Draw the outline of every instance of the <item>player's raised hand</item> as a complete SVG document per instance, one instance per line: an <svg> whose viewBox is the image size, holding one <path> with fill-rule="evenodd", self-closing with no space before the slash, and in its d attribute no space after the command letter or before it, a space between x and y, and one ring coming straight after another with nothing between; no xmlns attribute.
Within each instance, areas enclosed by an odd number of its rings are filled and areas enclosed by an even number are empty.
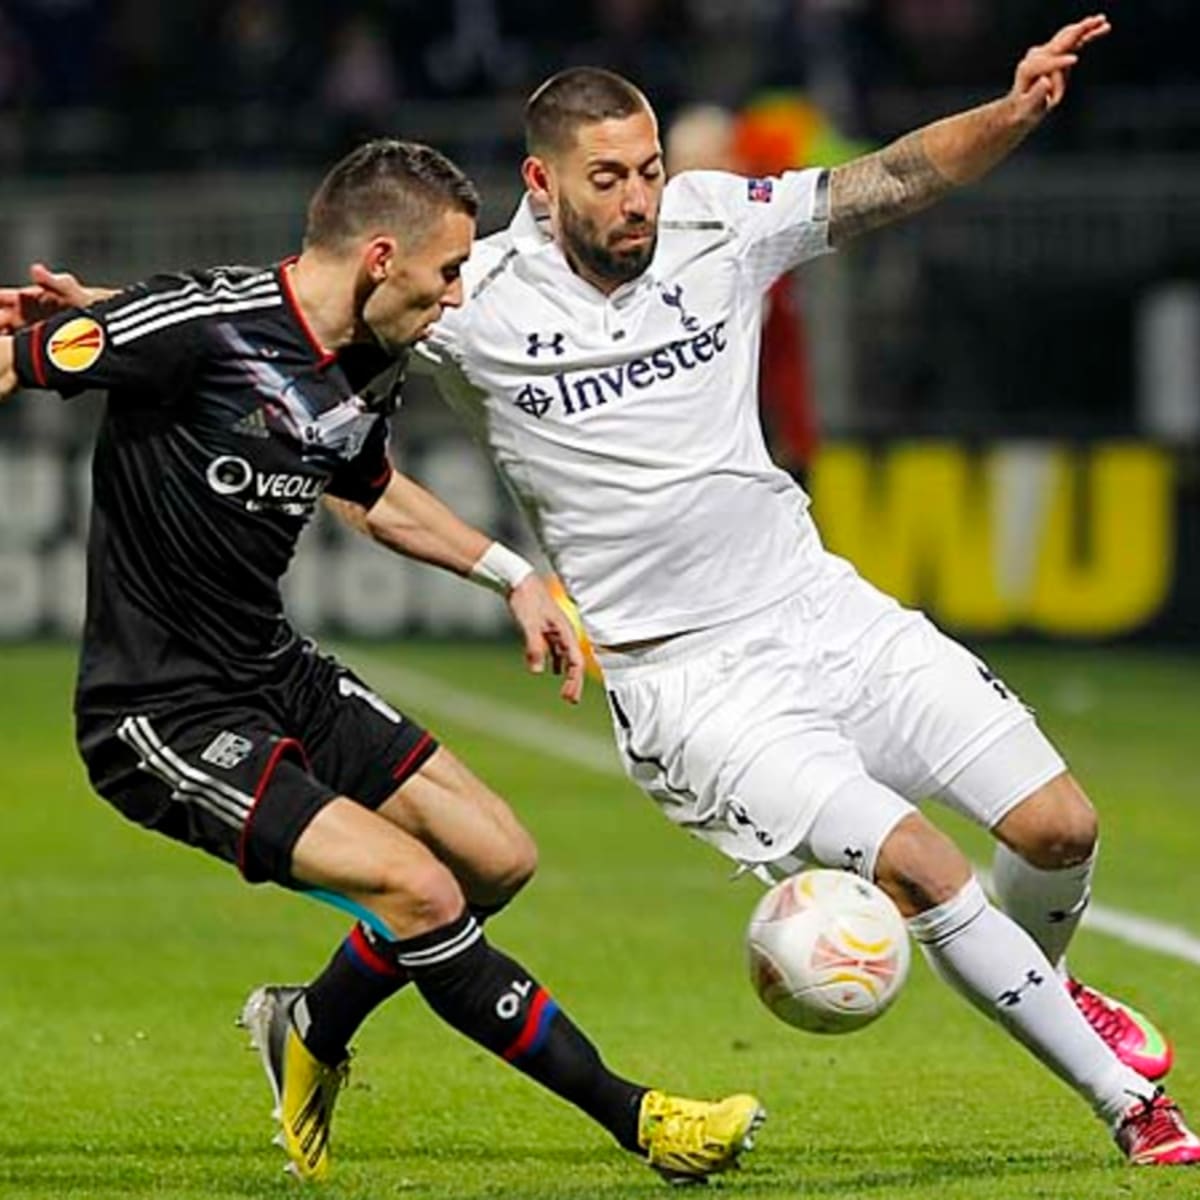
<svg viewBox="0 0 1200 1200"><path fill-rule="evenodd" d="M1017 66L1010 98L1015 106L1018 120L1023 124L1035 125L1064 98L1069 71L1078 61L1080 51L1093 41L1108 34L1112 26L1105 14L1095 14L1063 27L1045 43L1030 48Z"/></svg>
<svg viewBox="0 0 1200 1200"><path fill-rule="evenodd" d="M8 335L40 319L36 314L36 295L34 289L17 287L0 287L0 335Z"/></svg>
<svg viewBox="0 0 1200 1200"><path fill-rule="evenodd" d="M99 297L94 289L85 288L74 275L68 272L54 272L41 263L34 263L30 269L30 283L24 286L0 288L0 333L10 333L70 308L85 307Z"/></svg>
<svg viewBox="0 0 1200 1200"><path fill-rule="evenodd" d="M542 579L533 572L510 591L508 598L509 608L524 638L526 663L531 673L543 673L548 655L554 674L564 676L560 694L563 700L573 704L578 703L582 694L585 668L584 657L574 630L568 618L552 597Z"/></svg>
<svg viewBox="0 0 1200 1200"><path fill-rule="evenodd" d="M37 291L43 303L60 311L67 308L85 307L110 294L110 289L87 288L73 273L52 271L44 263L36 262L30 266L31 284Z"/></svg>

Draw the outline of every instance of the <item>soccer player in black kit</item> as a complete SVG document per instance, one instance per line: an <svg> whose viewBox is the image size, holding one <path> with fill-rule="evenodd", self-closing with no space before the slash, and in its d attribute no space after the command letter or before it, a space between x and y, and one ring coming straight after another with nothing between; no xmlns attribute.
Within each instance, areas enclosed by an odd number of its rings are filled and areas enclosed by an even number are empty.
<svg viewBox="0 0 1200 1200"><path fill-rule="evenodd" d="M383 139L363 145L335 166L313 196L300 257L260 268L225 267L161 276L0 336L0 399L22 385L69 394L100 387L110 394L94 457L87 610L76 697L77 741L95 789L131 820L234 864L249 882L271 881L348 909L359 921L322 973L308 987L270 986L252 993L243 1013L273 1086L291 1169L307 1179L326 1175L331 1111L346 1073L349 1039L368 1014L410 980L442 1020L579 1107L668 1178L703 1177L734 1164L762 1117L758 1102L746 1095L711 1103L676 1098L617 1077L529 971L489 945L481 927L532 875L536 848L507 806L422 729L295 631L283 614L279 585L301 531L324 496L359 530L400 553L472 578L505 594L535 671L549 658L564 675L563 696L578 700L583 661L568 625L529 563L467 524L388 462L388 420L399 402L404 352L449 307L463 302L459 273L474 234L478 198L455 165L428 147ZM36 288L14 304L37 315Z"/></svg>

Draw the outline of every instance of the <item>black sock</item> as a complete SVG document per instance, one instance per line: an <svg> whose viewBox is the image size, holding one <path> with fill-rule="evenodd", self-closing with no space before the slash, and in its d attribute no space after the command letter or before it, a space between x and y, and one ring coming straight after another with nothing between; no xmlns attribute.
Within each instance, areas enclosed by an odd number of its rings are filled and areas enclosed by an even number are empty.
<svg viewBox="0 0 1200 1200"><path fill-rule="evenodd" d="M314 1056L326 1064L333 1065L345 1058L350 1039L371 1012L409 982L409 975L397 965L389 944L360 922L341 944L322 973L306 988L296 1007L295 1020L305 1045Z"/></svg>
<svg viewBox="0 0 1200 1200"><path fill-rule="evenodd" d="M469 911L480 926L503 910L508 904L511 898L489 904L474 902L469 902Z"/></svg>
<svg viewBox="0 0 1200 1200"><path fill-rule="evenodd" d="M448 1024L579 1108L609 1130L623 1147L637 1152L638 1113L646 1089L608 1072L594 1046L525 969L489 945L473 916L466 911L459 919L428 934L390 944L397 964L409 973L427 1003Z"/></svg>
<svg viewBox="0 0 1200 1200"><path fill-rule="evenodd" d="M410 981L408 974L396 965L390 944L361 921L339 947L322 973L304 990L303 1011L296 1014L298 1026L304 1029L303 1040L310 1052L324 1063L334 1065L346 1056L350 1039L374 1009L394 995ZM471 903L470 910L480 926L508 905L506 900L488 905Z"/></svg>

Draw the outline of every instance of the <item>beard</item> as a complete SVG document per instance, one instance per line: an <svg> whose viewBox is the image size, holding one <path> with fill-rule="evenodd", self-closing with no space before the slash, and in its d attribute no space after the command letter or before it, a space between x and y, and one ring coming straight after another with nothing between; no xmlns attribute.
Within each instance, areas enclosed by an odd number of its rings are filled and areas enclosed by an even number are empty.
<svg viewBox="0 0 1200 1200"><path fill-rule="evenodd" d="M628 223L614 230L604 239L600 236L594 223L574 209L565 198L560 198L558 217L563 246L567 259L593 277L614 284L628 283L643 273L650 264L656 250L657 234L655 222L646 219ZM622 248L613 240L623 235L649 233L651 237L643 244Z"/></svg>

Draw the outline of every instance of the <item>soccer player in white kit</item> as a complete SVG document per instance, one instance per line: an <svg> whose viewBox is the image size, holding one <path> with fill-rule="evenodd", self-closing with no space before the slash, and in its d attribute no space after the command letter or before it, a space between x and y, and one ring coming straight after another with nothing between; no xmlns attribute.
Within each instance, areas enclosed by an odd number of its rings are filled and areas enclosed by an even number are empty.
<svg viewBox="0 0 1200 1200"><path fill-rule="evenodd" d="M1059 103L1080 50L1110 28L1101 15L1069 25L1022 58L1008 96L918 130L876 153L831 170L802 170L766 180L695 171L665 182L654 114L642 92L620 77L591 67L564 71L544 84L527 104L526 196L509 228L476 244L464 273L468 302L444 316L416 357L485 443L578 606L603 667L619 750L628 771L670 819L764 876L790 872L804 862L844 868L876 880L895 901L935 970L1072 1086L1106 1124L1131 1163L1170 1164L1200 1162L1200 1144L1175 1105L1151 1082L1170 1068L1170 1052L1150 1022L1067 975L1062 956L1088 900L1098 830L1093 808L1025 706L968 651L861 579L850 564L824 551L804 493L768 459L756 414L762 295L779 275L869 229L916 211L995 166ZM997 836L994 908L961 852L912 805L932 795Z"/></svg>

